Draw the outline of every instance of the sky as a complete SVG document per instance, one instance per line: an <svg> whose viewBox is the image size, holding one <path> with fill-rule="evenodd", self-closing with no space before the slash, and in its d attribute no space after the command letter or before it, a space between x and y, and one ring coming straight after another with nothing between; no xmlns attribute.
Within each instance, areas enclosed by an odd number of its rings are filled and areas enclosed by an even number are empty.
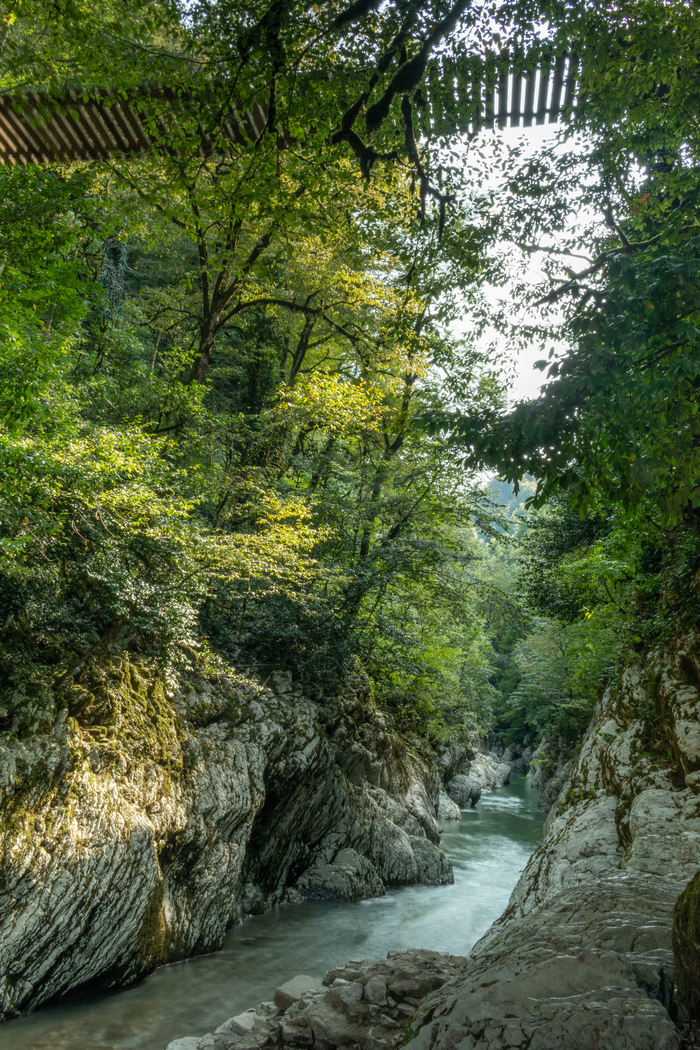
<svg viewBox="0 0 700 1050"><path fill-rule="evenodd" d="M541 347L531 345L522 348L512 363L514 372L512 385L509 391L509 403L513 403L538 397L545 377L543 372L534 368L534 363L542 358ZM559 129L559 124L535 126L527 129L509 128L492 132L484 131L484 135L500 135L506 142L514 144L519 141L523 141L531 147L533 154L546 140L551 140ZM528 271L534 281L539 277L537 256L530 256L528 264ZM468 321L461 321L453 326L454 333L458 335L465 331L468 325ZM503 287L494 292L494 298L503 296Z"/></svg>

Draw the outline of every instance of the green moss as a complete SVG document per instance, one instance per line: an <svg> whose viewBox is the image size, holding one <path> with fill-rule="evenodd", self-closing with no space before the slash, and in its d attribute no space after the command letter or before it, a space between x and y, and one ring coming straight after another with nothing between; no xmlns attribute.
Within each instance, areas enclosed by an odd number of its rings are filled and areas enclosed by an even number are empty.
<svg viewBox="0 0 700 1050"><path fill-rule="evenodd" d="M672 940L674 955L674 978L677 990L677 1002L682 1011L688 1014L691 1019L700 1019L700 870L679 897L674 910Z"/></svg>
<svg viewBox="0 0 700 1050"><path fill-rule="evenodd" d="M165 881L160 879L153 890L143 917L142 923L137 937L138 953L139 960L145 971L149 972L155 969L163 960L166 935L166 924L163 905Z"/></svg>

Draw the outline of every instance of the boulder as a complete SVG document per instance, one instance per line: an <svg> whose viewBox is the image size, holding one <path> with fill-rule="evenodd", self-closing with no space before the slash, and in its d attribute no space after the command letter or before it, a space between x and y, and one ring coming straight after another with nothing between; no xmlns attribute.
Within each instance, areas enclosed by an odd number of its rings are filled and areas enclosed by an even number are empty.
<svg viewBox="0 0 700 1050"><path fill-rule="evenodd" d="M353 901L380 896L385 893L384 883L371 862L352 849L345 849L338 852L331 863L318 865L309 868L297 881L296 888L304 896L314 899L334 899Z"/></svg>
<svg viewBox="0 0 700 1050"><path fill-rule="evenodd" d="M447 793L449 797L458 807L462 808L475 807L481 795L481 786L469 775L462 774L454 776L447 786Z"/></svg>
<svg viewBox="0 0 700 1050"><path fill-rule="evenodd" d="M387 981L385 975L375 975L368 980L365 989L365 996L368 1001L373 1004L383 1006L387 1005Z"/></svg>
<svg viewBox="0 0 700 1050"><path fill-rule="evenodd" d="M438 819L443 821L448 820L459 820L461 817L461 811L459 805L451 799L445 791L441 791L438 802L437 815Z"/></svg>
<svg viewBox="0 0 700 1050"><path fill-rule="evenodd" d="M342 985L339 990L339 998L341 1002L347 1005L356 1005L360 1003L363 997L363 985L359 982L351 982Z"/></svg>
<svg viewBox="0 0 700 1050"><path fill-rule="evenodd" d="M294 1003L302 999L306 994L322 989L322 980L306 975L298 975L288 981L275 991L274 1002L279 1009L286 1010Z"/></svg>
<svg viewBox="0 0 700 1050"><path fill-rule="evenodd" d="M501 761L493 754L476 753L472 761L469 772L470 779L484 791L490 791L500 788L509 782L511 774L511 767L506 763Z"/></svg>
<svg viewBox="0 0 700 1050"><path fill-rule="evenodd" d="M431 842L424 838L411 836L410 843L416 864L418 880L422 885L440 885L451 884L455 881L451 864L443 852Z"/></svg>

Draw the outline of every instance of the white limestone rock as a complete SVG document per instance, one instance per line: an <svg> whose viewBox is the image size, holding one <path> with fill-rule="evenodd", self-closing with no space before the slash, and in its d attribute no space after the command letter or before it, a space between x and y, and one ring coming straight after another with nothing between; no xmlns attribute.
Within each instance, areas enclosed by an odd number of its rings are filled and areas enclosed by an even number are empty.
<svg viewBox="0 0 700 1050"><path fill-rule="evenodd" d="M482 791L491 791L502 787L510 781L511 769L507 763L501 761L494 755L478 752L470 762L469 778L480 787Z"/></svg>
<svg viewBox="0 0 700 1050"><path fill-rule="evenodd" d="M459 820L461 817L461 810L459 805L449 797L445 791L441 791L438 802L437 811L438 820L445 821Z"/></svg>
<svg viewBox="0 0 700 1050"><path fill-rule="evenodd" d="M310 992L314 992L323 989L323 984L321 980L307 975L298 975L288 981L275 991L274 1002L279 1009L286 1010Z"/></svg>
<svg viewBox="0 0 700 1050"><path fill-rule="evenodd" d="M0 876L6 891L0 900L0 1018L15 1016L83 983L109 975L110 985L129 983L168 961L219 948L232 922L288 899L292 873L332 865L344 849L361 859L353 895L382 893L384 883L452 882L451 866L438 846L440 831L435 815L440 791L439 777L426 760L389 731L368 700L368 683L359 676L349 679L345 693L322 707L301 694L287 677L275 680L276 693L240 677L168 683L169 701L156 674L125 661L108 680L96 683L94 696L81 684L65 700L92 712L89 732L49 705L45 730L24 741L0 734Z"/></svg>

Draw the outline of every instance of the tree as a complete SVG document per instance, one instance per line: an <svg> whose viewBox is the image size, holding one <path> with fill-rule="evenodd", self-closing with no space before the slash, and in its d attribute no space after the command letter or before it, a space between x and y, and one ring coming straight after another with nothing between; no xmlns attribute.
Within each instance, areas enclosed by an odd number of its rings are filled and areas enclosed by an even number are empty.
<svg viewBox="0 0 700 1050"><path fill-rule="evenodd" d="M634 513L652 512L661 525L697 522L700 496L698 485L698 251L697 133L691 117L698 24L684 4L623 3L599 11L572 4L555 21L556 38L583 56L584 78L574 121L563 138L578 130L587 136L571 153L548 148L530 162L509 168L503 202L504 232L513 249L538 250L544 255L547 283L529 294L531 302L542 310L541 319L522 335L540 338L549 358L540 363L549 380L539 400L480 418L439 418L433 423L454 429L456 440L471 450L467 461L495 467L516 484L527 472L538 480L540 502L556 491L572 489L580 508L594 507L598 498ZM562 195L562 186L581 185L580 206L594 210L594 220L572 234L564 232L572 203Z"/></svg>

